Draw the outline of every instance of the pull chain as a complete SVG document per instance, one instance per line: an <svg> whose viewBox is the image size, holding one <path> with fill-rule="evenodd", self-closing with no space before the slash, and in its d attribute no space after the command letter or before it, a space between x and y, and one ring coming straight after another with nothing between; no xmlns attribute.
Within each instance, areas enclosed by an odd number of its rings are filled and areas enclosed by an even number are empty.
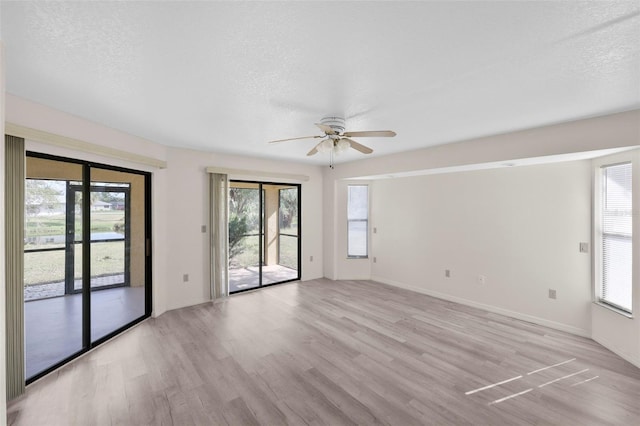
<svg viewBox="0 0 640 426"><path fill-rule="evenodd" d="M334 149L333 147L330 151L330 163L329 165L330 169L334 169Z"/></svg>

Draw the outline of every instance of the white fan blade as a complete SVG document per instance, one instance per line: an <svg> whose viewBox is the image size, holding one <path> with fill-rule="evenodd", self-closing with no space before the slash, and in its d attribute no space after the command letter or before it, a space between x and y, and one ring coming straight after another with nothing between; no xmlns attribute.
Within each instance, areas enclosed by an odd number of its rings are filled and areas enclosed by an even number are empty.
<svg viewBox="0 0 640 426"><path fill-rule="evenodd" d="M267 143L278 143L283 142L297 140L308 139L321 138L325 136L317 136L313 135L315 136L308 136L302 137L292 138L277 140L270 141Z"/></svg>
<svg viewBox="0 0 640 426"><path fill-rule="evenodd" d="M397 136L395 132L388 130L383 130L379 131L365 131L349 132L345 132L343 136L350 137L392 137Z"/></svg>
<svg viewBox="0 0 640 426"><path fill-rule="evenodd" d="M325 141L323 140L322 140L312 149L307 153L307 156L312 156L318 153L318 147Z"/></svg>
<svg viewBox="0 0 640 426"><path fill-rule="evenodd" d="M366 154L370 154L374 151L370 148L358 143L351 139L347 138L342 138L342 139L347 141L350 143L351 147L362 153Z"/></svg>
<svg viewBox="0 0 640 426"><path fill-rule="evenodd" d="M336 134L335 130L331 127L327 125L319 123L315 123L315 125L328 135L334 135Z"/></svg>

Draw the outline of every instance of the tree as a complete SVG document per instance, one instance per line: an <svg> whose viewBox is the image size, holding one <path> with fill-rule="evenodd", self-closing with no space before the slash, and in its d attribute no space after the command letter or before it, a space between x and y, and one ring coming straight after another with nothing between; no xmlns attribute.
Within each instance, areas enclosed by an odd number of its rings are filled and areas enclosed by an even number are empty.
<svg viewBox="0 0 640 426"><path fill-rule="evenodd" d="M242 240L247 232L247 225L245 217L239 217L235 214L231 214L229 221L229 256L232 258L238 255L244 251L244 247L240 244Z"/></svg>
<svg viewBox="0 0 640 426"><path fill-rule="evenodd" d="M287 189L282 189L280 192L280 225L281 229L286 229L291 227L293 219L298 217L298 192L297 188L289 188Z"/></svg>
<svg viewBox="0 0 640 426"><path fill-rule="evenodd" d="M27 179L25 183L25 211L26 215L25 232L25 243L33 244L39 241L39 237L45 235L55 235L64 234L64 220L47 220L43 227L42 220L36 218L40 213L45 212L53 213L56 208L62 203L64 203L64 186L58 181L54 181L31 179Z"/></svg>
<svg viewBox="0 0 640 426"><path fill-rule="evenodd" d="M124 192L123 192L102 191L104 192L98 192L98 200L109 203L120 202L124 202Z"/></svg>
<svg viewBox="0 0 640 426"><path fill-rule="evenodd" d="M60 191L54 188L49 181L32 179L27 179L25 185L25 208L27 215L35 216L44 209L51 209L55 204L59 203L59 196L62 195Z"/></svg>
<svg viewBox="0 0 640 426"><path fill-rule="evenodd" d="M232 258L240 254L244 251L244 246L241 244L248 231L258 226L258 218L257 214L258 206L258 190L251 188L230 188L229 197L229 256Z"/></svg>

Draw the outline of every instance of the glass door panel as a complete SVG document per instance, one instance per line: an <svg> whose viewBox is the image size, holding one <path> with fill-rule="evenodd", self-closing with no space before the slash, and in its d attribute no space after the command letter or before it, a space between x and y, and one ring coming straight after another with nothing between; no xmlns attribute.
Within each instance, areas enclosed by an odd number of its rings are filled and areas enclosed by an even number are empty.
<svg viewBox="0 0 640 426"><path fill-rule="evenodd" d="M266 285L298 279L298 186L292 186L269 184L264 184L263 187L265 195L264 199L265 213L265 248L262 272L262 284Z"/></svg>
<svg viewBox="0 0 640 426"><path fill-rule="evenodd" d="M262 184L263 192L263 200L264 218L262 230L264 241L264 246L262 259L261 284L266 285L273 284L280 281L277 276L278 250L278 232L279 224L278 213L279 209L278 202L278 187L273 185Z"/></svg>
<svg viewBox="0 0 640 426"><path fill-rule="evenodd" d="M234 292L260 287L260 261L262 249L261 214L261 192L258 184L239 182L231 182L229 197L229 291Z"/></svg>
<svg viewBox="0 0 640 426"><path fill-rule="evenodd" d="M25 200L24 290L25 350L26 378L32 378L79 352L83 349L82 328L82 296L69 291L74 286L73 271L69 272L73 264L74 250L73 237L73 224L69 221L68 212L74 209L74 199L67 183L80 180L82 176L82 165L61 161L27 157L26 165ZM81 244L77 256L81 260Z"/></svg>
<svg viewBox="0 0 640 426"><path fill-rule="evenodd" d="M145 218L144 212L145 194L144 176L94 167L91 171L90 203L91 285L91 341L95 342L125 326L145 314Z"/></svg>
<svg viewBox="0 0 640 426"><path fill-rule="evenodd" d="M299 267L299 195L298 187L280 188L279 233L279 251L278 264L295 272L288 275L291 279L297 278Z"/></svg>
<svg viewBox="0 0 640 426"><path fill-rule="evenodd" d="M68 228L67 237L67 242L69 249L70 255L69 263L67 267L67 294L78 293L82 293L82 255L83 251L82 240L82 188L81 183L67 184L70 200L73 200L74 205L69 207L67 211Z"/></svg>

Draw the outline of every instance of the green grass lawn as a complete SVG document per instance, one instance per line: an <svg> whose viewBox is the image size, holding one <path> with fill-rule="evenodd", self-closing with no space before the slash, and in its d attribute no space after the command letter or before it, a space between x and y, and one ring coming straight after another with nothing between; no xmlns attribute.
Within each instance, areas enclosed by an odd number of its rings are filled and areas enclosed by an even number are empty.
<svg viewBox="0 0 640 426"><path fill-rule="evenodd" d="M65 250L58 251L36 252L26 252L24 259L25 266L24 275L24 286L46 283L65 281ZM91 273L93 277L122 273L124 272L124 241L117 242L92 243ZM61 236L65 235L65 214L57 215L27 216L25 222L25 236L27 240L34 237ZM124 224L124 211L96 211L91 213L91 233L106 232L114 232L116 228ZM74 272L75 278L81 278L82 272L82 244L75 244ZM29 243L25 245L25 249L33 249L55 247L63 247L65 243L49 244L37 244ZM81 238L81 216L77 214L75 222L75 237L77 241Z"/></svg>
<svg viewBox="0 0 640 426"><path fill-rule="evenodd" d="M285 236L281 236L280 241L279 264L297 270L298 266L298 239L295 237Z"/></svg>
<svg viewBox="0 0 640 426"><path fill-rule="evenodd" d="M253 266L258 266L259 260L259 236L250 236L248 237L244 237L239 244L242 250L239 254L229 259L231 269L242 268Z"/></svg>
<svg viewBox="0 0 640 426"><path fill-rule="evenodd" d="M65 250L25 253L24 264L24 286L63 281L65 277ZM93 243L91 248L92 253L91 260L91 273L92 277L124 273L124 240L115 242ZM74 264L74 273L76 280L82 277L82 245L78 243L75 247Z"/></svg>
<svg viewBox="0 0 640 426"><path fill-rule="evenodd" d="M25 237L49 236L65 234L65 214L44 216L27 216L25 222ZM124 211L100 211L96 212L91 212L91 233L102 232L113 232L116 225L124 223ZM75 231L76 235L81 235L81 216L77 215L75 222Z"/></svg>

